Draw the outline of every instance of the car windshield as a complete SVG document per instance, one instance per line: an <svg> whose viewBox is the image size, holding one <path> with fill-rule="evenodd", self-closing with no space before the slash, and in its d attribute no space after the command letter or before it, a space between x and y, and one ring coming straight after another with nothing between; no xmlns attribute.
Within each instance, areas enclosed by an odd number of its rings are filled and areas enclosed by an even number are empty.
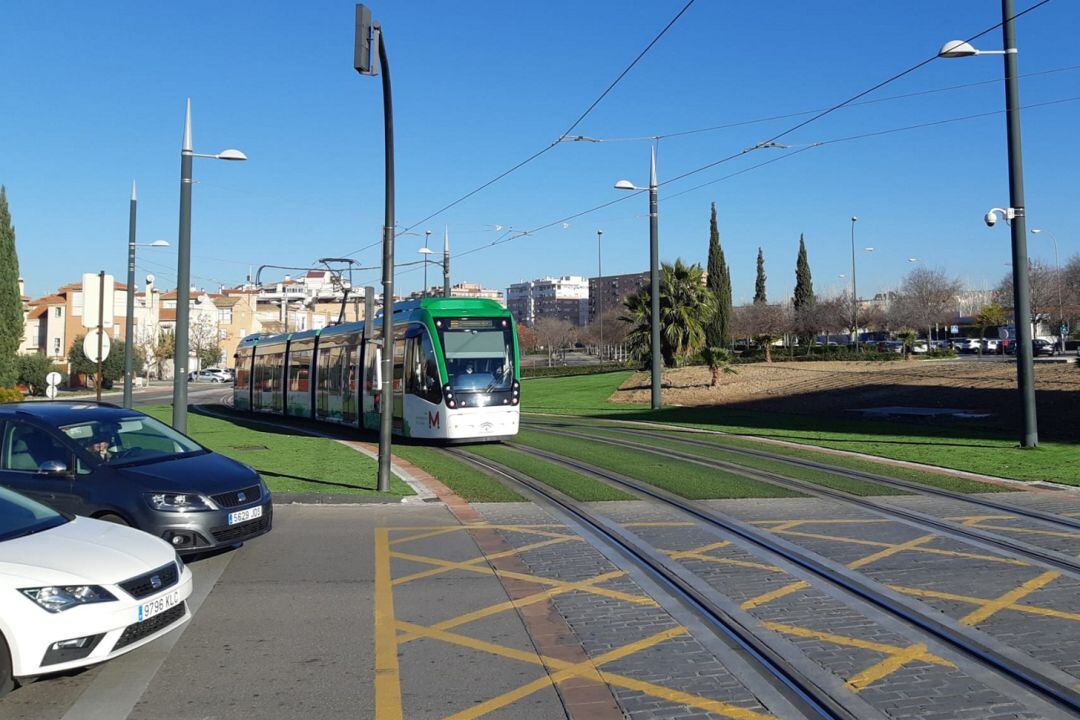
<svg viewBox="0 0 1080 720"><path fill-rule="evenodd" d="M509 318L445 318L438 321L436 325L445 356L449 384L455 392L487 392L510 390L514 378L513 357L513 339Z"/></svg>
<svg viewBox="0 0 1080 720"><path fill-rule="evenodd" d="M113 466L157 460L193 453L202 452L203 448L193 441L153 418L146 416L133 416L117 420L93 421L61 427L62 431L97 460Z"/></svg>
<svg viewBox="0 0 1080 720"><path fill-rule="evenodd" d="M0 541L9 540L53 528L68 522L68 518L43 505L10 490L0 487Z"/></svg>

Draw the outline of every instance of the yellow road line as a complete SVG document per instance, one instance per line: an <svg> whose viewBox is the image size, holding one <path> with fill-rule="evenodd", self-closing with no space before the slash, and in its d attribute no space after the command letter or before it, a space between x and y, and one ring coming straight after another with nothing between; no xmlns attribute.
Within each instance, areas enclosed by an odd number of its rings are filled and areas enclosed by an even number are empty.
<svg viewBox="0 0 1080 720"><path fill-rule="evenodd" d="M557 538L549 539L488 555L484 555L461 562L468 565L479 565L489 560L493 560L511 556L527 551L569 541L583 541L580 536L569 536L564 538ZM407 583L411 581L449 572L456 568L434 568L395 578L392 582L395 586Z"/></svg>
<svg viewBox="0 0 1080 720"><path fill-rule="evenodd" d="M877 561L904 551L919 548L917 547L936 538L936 534L928 534L899 544L893 545L880 551L864 557L847 564L848 569L857 569L865 566Z"/></svg>
<svg viewBox="0 0 1080 720"><path fill-rule="evenodd" d="M1053 571L1047 571L1031 579L1010 591L984 604L964 617L960 619L961 624L974 625L987 619L998 612L1014 604L1021 599L1058 578L1060 573Z"/></svg>
<svg viewBox="0 0 1080 720"><path fill-rule="evenodd" d="M975 524L970 526L981 529L999 530L1013 532L1021 534L1028 534L1044 536L1057 537L1080 540L1080 533L1071 532L1043 530L1006 526Z"/></svg>
<svg viewBox="0 0 1080 720"><path fill-rule="evenodd" d="M692 549L680 551L668 550L659 551L666 554L673 559L677 559L691 556L706 553L712 550L721 548L731 545L730 541L726 540L712 543Z"/></svg>
<svg viewBox="0 0 1080 720"><path fill-rule="evenodd" d="M912 645L908 648L830 633L817 631L807 628L769 621L764 621L760 624L768 629L785 634L801 637L816 639L838 645L868 650L888 655L893 655L908 651ZM930 653L923 647L923 653L916 657L928 663L948 667L954 667L953 663L945 659Z"/></svg>
<svg viewBox="0 0 1080 720"><path fill-rule="evenodd" d="M561 594L583 589L593 584L599 583L625 575L624 571L614 571L563 586L553 588L520 598L501 602L478 610L439 622L429 627L441 630L445 630L460 626L489 616L513 609L527 606ZM405 634L398 637L398 644L400 645L416 639L421 636Z"/></svg>
<svg viewBox="0 0 1080 720"><path fill-rule="evenodd" d="M398 620L398 628L416 634L488 653L554 669L555 672L452 717L458 720L477 717L497 709L550 685L575 677L597 679L596 668L686 633L683 627L672 628L611 651L584 663L576 664L507 647L457 634L434 630ZM719 701L690 694L601 670L598 674L598 682L641 692L658 698L708 711L738 720L768 720L770 716ZM483 712L474 713L478 706Z"/></svg>
<svg viewBox="0 0 1080 720"><path fill-rule="evenodd" d="M374 591L375 655L375 716L377 720L399 720L403 717L401 699L399 670L389 552L389 534L387 528L377 528L375 540L375 586Z"/></svg>
<svg viewBox="0 0 1080 720"><path fill-rule="evenodd" d="M438 529L425 531L402 537L392 539L389 544L392 546L413 541L437 536L464 529L466 526L449 526Z"/></svg>
<svg viewBox="0 0 1080 720"><path fill-rule="evenodd" d="M743 602L740 606L741 609L746 610L754 608L803 589L809 587L809 583L805 581L797 581L779 588L749 599Z"/></svg>
<svg viewBox="0 0 1080 720"><path fill-rule="evenodd" d="M435 558L395 551L391 551L390 556L395 558L404 559L454 569L459 569L480 574L495 575L499 577L519 580L557 587L570 585L574 583L523 573L494 569L489 566L476 566L458 562L446 561ZM656 606L655 601L645 596L626 593L620 591L588 586L581 588L583 591L641 605Z"/></svg>
<svg viewBox="0 0 1080 720"><path fill-rule="evenodd" d="M652 522L644 521L638 521L620 524L623 528L642 527L690 527L696 524L688 521L656 521Z"/></svg>
<svg viewBox="0 0 1080 720"><path fill-rule="evenodd" d="M981 606L992 601L987 599L932 590L926 590L898 585L887 585L892 589L907 595L955 601ZM1080 613L1072 613L1044 607L1015 603L1004 609L1036 615L1052 617L1080 622Z"/></svg>
<svg viewBox="0 0 1080 720"><path fill-rule="evenodd" d="M915 547L912 551L951 557L958 557L1021 566L1029 566L1028 562L1003 557L923 547ZM781 533L786 535L868 546L886 548L894 547L892 543L839 536L833 536L794 530L788 530Z"/></svg>
<svg viewBox="0 0 1080 720"><path fill-rule="evenodd" d="M848 679L847 686L857 692L868 687L875 682L895 672L910 662L923 659L927 653L927 646L921 642L903 649L898 653L892 654L881 661Z"/></svg>
<svg viewBox="0 0 1080 720"><path fill-rule="evenodd" d="M785 572L777 566L760 563L729 558L717 557L709 555L699 554L689 551L685 551L684 553L680 553L680 557L685 557L709 562L763 570L771 572ZM666 553L667 551L661 551Z"/></svg>

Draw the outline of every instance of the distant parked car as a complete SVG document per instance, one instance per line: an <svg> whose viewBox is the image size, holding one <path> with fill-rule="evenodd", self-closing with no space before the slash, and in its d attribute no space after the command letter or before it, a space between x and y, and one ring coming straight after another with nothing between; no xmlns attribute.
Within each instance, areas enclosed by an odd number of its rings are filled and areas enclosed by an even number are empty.
<svg viewBox="0 0 1080 720"><path fill-rule="evenodd" d="M227 372L217 369L212 368L188 373L188 381L219 383L231 382L232 378Z"/></svg>
<svg viewBox="0 0 1080 720"><path fill-rule="evenodd" d="M979 338L961 338L953 340L953 348L960 353L977 353L981 344Z"/></svg>
<svg viewBox="0 0 1080 720"><path fill-rule="evenodd" d="M1048 356L1052 357L1057 355L1058 349L1057 344L1051 341L1039 338L1033 339L1033 352L1034 356Z"/></svg>
<svg viewBox="0 0 1080 720"><path fill-rule="evenodd" d="M995 338L987 338L984 342L984 352L996 353L999 352L999 340Z"/></svg>
<svg viewBox="0 0 1080 720"><path fill-rule="evenodd" d="M63 513L93 517L135 527L165 540L182 554L235 545L267 533L271 529L273 505L270 492L254 469L211 451L159 421L137 411L104 404L73 402L33 402L0 405L0 484Z"/></svg>
<svg viewBox="0 0 1080 720"><path fill-rule="evenodd" d="M0 488L0 696L14 687L16 678L31 677L97 664L131 651L182 625L190 616L185 602L192 591L192 574L166 542L134 529L71 514L63 514L8 489Z"/></svg>

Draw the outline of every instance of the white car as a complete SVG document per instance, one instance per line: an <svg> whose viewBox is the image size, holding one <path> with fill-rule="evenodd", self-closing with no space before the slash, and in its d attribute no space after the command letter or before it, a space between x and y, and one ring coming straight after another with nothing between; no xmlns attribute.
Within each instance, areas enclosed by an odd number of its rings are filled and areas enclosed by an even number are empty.
<svg viewBox="0 0 1080 720"><path fill-rule="evenodd" d="M160 539L129 527L78 516L62 514L12 491L0 487L0 695L12 689L16 678L32 677L100 663L137 648L182 625L191 617L185 602L192 590L192 575L169 544Z"/></svg>

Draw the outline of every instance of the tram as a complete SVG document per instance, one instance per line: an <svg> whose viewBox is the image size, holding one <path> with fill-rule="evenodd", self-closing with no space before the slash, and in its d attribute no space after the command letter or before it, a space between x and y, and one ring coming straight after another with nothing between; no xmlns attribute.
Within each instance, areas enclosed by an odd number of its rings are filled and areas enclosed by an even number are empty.
<svg viewBox="0 0 1080 720"><path fill-rule="evenodd" d="M520 410L519 351L515 323L511 313L493 300L464 298L425 298L394 304L392 318L394 324L392 398L393 433L407 437L449 441L497 440L517 434ZM296 417L378 431L382 407L381 348L383 313L379 313L371 323L357 322L283 335L255 335L244 338L237 348L234 405L236 410Z"/></svg>

